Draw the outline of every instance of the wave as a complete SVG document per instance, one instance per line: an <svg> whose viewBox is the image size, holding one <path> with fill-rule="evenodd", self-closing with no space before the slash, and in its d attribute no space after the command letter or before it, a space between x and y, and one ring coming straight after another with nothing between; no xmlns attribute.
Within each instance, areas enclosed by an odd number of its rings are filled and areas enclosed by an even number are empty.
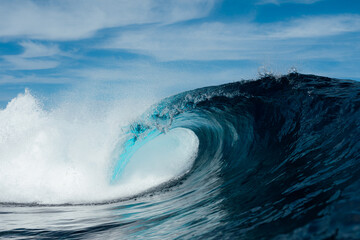
<svg viewBox="0 0 360 240"><path fill-rule="evenodd" d="M313 232L319 232L320 236L335 234L346 225L347 231L356 232L357 221L348 221L353 224L335 220L347 216L353 216L354 202L359 203L357 199L360 173L360 110L360 84L354 81L333 79L311 75L293 73L282 77L266 76L256 81L245 81L193 90L165 99L148 111L141 120L135 122L129 129L141 129L131 136L145 135L156 128L160 133L179 128L191 129L199 139L199 147L196 160L186 178L187 187L194 185L205 190L199 194L204 194L205 202L221 202L230 214L225 225L234 230L248 231L247 237L253 238L270 237L286 238L299 236L297 231L289 235L280 235L302 227L301 234L308 234L312 227L316 228ZM325 223L317 223L316 219L322 219ZM214 192L219 195L206 198ZM352 202L347 208L345 202ZM325 230L331 226L333 231Z"/></svg>
<svg viewBox="0 0 360 240"><path fill-rule="evenodd" d="M293 73L281 77L265 76L258 80L238 82L188 91L165 99L154 105L139 117L133 118L122 125L104 123L91 123L87 125L72 123L76 127L69 127L69 122L53 125L51 121L58 121L58 115L44 112L30 94L21 95L0 112L0 159L0 182L1 202L70 203L108 202L136 195L135 199L143 192L160 195L165 191L172 194L166 209L159 203L159 212L170 212L177 216L195 211L203 213L204 219L193 222L187 219L189 225L201 228L202 236L241 236L245 238L287 238L316 236L329 237L344 233L355 237L358 224L354 212L359 210L360 150L360 82ZM192 232L183 228L183 237L191 236ZM63 147L63 142L68 142L72 146ZM101 129L89 134L91 128ZM76 140L75 128L80 138ZM161 185L170 181L171 185Z"/></svg>

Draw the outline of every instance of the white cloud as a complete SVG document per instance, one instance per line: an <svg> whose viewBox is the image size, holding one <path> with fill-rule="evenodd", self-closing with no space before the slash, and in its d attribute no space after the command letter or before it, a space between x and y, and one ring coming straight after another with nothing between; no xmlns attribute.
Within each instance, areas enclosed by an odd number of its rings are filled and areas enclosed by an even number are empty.
<svg viewBox="0 0 360 240"><path fill-rule="evenodd" d="M322 1L324 0L259 0L258 3L259 4L273 4L278 5L286 3L290 3L303 4L311 4Z"/></svg>
<svg viewBox="0 0 360 240"><path fill-rule="evenodd" d="M19 56L7 56L3 58L10 64L9 69L14 70L34 70L47 69L54 68L58 66L58 62L49 60L39 60L29 59L23 58Z"/></svg>
<svg viewBox="0 0 360 240"><path fill-rule="evenodd" d="M49 58L53 57L57 57L64 54L60 50L57 45L52 44L50 45L46 45L29 41L24 41L19 44L25 49L23 53L16 55L10 55L2 56L8 69L15 70L31 70L48 69L57 67L59 64L58 62Z"/></svg>
<svg viewBox="0 0 360 240"><path fill-rule="evenodd" d="M24 57L28 58L41 57L45 57L57 55L61 53L61 52L57 45L53 44L47 45L42 44L31 41L22 41L24 42L20 42L20 44L25 50L22 54L21 56Z"/></svg>
<svg viewBox="0 0 360 240"><path fill-rule="evenodd" d="M54 75L40 76L34 73L20 74L17 76L15 76L7 74L1 74L0 72L0 85L3 84L7 84L30 83L51 84L70 84L74 82L74 79L70 79L69 77Z"/></svg>
<svg viewBox="0 0 360 240"><path fill-rule="evenodd" d="M150 55L162 61L183 60L251 60L262 59L271 55L281 55L285 56L296 51L302 50L301 48L310 44L316 44L318 38L322 38L360 31L360 15L341 15L338 16L307 17L293 20L289 22L283 22L266 24L244 23L234 23L230 24L218 23L207 23L198 25L176 26L152 26L146 29L123 31L116 37L103 44L102 48L115 48L131 50L137 53Z"/></svg>
<svg viewBox="0 0 360 240"><path fill-rule="evenodd" d="M41 1L11 0L2 0L0 3L0 37L24 37L32 39L61 40L68 40L85 38L91 36L98 30L105 28L148 23L170 23L203 17L207 15L212 8L216 0L184 0L180 1L174 0L163 1L151 0L86 0Z"/></svg>
<svg viewBox="0 0 360 240"><path fill-rule="evenodd" d="M277 30L272 34L270 36L278 38L310 38L317 37L332 36L350 32L360 32L360 15L341 15L339 16L310 17L294 20L288 23L273 25Z"/></svg>

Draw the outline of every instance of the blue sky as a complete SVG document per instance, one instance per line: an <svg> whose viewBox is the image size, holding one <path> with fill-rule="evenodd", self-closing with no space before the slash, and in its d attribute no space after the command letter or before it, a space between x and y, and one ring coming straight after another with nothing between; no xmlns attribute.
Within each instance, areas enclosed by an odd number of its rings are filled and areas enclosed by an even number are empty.
<svg viewBox="0 0 360 240"><path fill-rule="evenodd" d="M4 107L8 101L27 87L36 92L50 95L63 90L95 83L111 86L122 86L131 85L137 87L151 86L162 90L163 96L194 88L258 77L258 70L263 68L278 74L285 73L293 66L303 73L309 73L333 77L360 80L360 0L256 0L252 1L238 0L133 0L129 1L101 0L56 1L34 0L30 1L10 0L1 0L0 5L0 107Z"/></svg>

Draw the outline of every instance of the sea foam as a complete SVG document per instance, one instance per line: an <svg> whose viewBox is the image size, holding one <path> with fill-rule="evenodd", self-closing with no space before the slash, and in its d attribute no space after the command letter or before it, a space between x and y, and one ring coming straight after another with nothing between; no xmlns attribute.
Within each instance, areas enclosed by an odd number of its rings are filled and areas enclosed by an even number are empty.
<svg viewBox="0 0 360 240"><path fill-rule="evenodd" d="M189 130L179 129L157 139L134 156L135 162L131 160L122 180L113 185L109 181L114 162L120 159L114 159L114 147L126 139L122 128L130 123L145 110L147 106L127 102L107 103L107 109L99 111L89 110L96 106L83 104L63 104L51 110L45 110L40 101L33 96L28 90L10 101L4 110L0 110L0 202L33 203L48 204L81 203L103 202L133 195L183 174L190 166L198 145L196 135ZM163 143L167 144L162 152L160 148ZM155 146L156 150L148 150Z"/></svg>

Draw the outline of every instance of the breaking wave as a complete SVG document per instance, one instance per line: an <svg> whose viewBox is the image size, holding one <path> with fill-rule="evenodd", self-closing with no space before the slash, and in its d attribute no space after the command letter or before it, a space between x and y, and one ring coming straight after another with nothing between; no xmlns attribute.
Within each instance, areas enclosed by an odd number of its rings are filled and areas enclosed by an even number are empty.
<svg viewBox="0 0 360 240"><path fill-rule="evenodd" d="M165 99L151 107L139 116L135 114L128 120L106 117L100 121L66 121L58 111L44 111L33 97L27 92L13 100L0 114L0 201L8 203L28 203L51 204L108 202L118 209L126 203L129 211L135 213L122 221L139 230L141 221L146 227L139 231L127 231L125 225L109 225L108 229L125 232L126 236L171 238L212 237L255 239L283 239L294 238L323 239L333 237L359 238L360 174L360 83L353 81L292 73L283 77L266 76L258 80L239 82L189 91ZM160 231L161 226L167 226L166 234ZM159 199L150 204L150 199L155 196Z"/></svg>

